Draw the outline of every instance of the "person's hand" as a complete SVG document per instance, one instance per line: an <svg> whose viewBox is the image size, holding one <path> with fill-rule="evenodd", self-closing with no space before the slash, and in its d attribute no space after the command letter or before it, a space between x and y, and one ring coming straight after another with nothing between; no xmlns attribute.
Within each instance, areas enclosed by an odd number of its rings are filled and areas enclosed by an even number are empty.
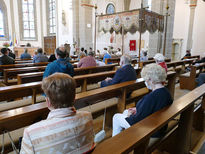
<svg viewBox="0 0 205 154"><path fill-rule="evenodd" d="M132 107L134 108L129 108L128 111L128 117L132 115L136 114L136 107Z"/></svg>
<svg viewBox="0 0 205 154"><path fill-rule="evenodd" d="M112 78L108 77L105 79L106 82L112 80Z"/></svg>

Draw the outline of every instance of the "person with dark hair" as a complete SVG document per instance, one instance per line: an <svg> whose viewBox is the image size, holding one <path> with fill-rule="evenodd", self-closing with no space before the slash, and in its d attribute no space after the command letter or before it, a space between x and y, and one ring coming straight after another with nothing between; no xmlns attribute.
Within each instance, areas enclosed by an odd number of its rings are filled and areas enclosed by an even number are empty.
<svg viewBox="0 0 205 154"><path fill-rule="evenodd" d="M7 55L9 55L9 52L7 48L2 48L1 50L2 56L0 58L0 65L5 65L14 64L15 62L13 58Z"/></svg>
<svg viewBox="0 0 205 154"><path fill-rule="evenodd" d="M51 54L48 60L48 62L52 62L56 60L55 54Z"/></svg>
<svg viewBox="0 0 205 154"><path fill-rule="evenodd" d="M57 72L65 73L71 75L69 76L74 76L74 69L72 65L67 61L66 60L66 51L64 47L60 47L55 50L55 57L58 59L52 62L53 63L48 64L44 73L43 78L48 77L48 76Z"/></svg>
<svg viewBox="0 0 205 154"><path fill-rule="evenodd" d="M33 57L33 63L46 62L48 62L48 57L47 56L43 54L43 49L41 48L40 47L37 51L38 54Z"/></svg>
<svg viewBox="0 0 205 154"><path fill-rule="evenodd" d="M20 154L28 153L27 154L40 153L44 154L49 153L85 153L93 149L94 145L94 138L93 121L91 113L86 111L76 111L74 107L73 107L75 99L75 92L76 84L74 79L70 76L66 74L62 73L56 73L44 79L43 78L42 87L43 90L46 95L46 101L48 108L50 111L48 115L47 119L43 120L32 125L25 129L24 132Z"/></svg>
<svg viewBox="0 0 205 154"><path fill-rule="evenodd" d="M182 60L186 57L190 57L191 55L191 50L186 50L186 54L185 55L181 60Z"/></svg>
<svg viewBox="0 0 205 154"><path fill-rule="evenodd" d="M94 57L94 52L90 52L87 54L89 55L81 59L80 60L77 66L77 67L81 68L86 67L98 66L97 65L96 61Z"/></svg>
<svg viewBox="0 0 205 154"><path fill-rule="evenodd" d="M8 56L13 58L14 60L16 57L16 56L9 47L8 49L7 47L7 49L9 53L9 55Z"/></svg>
<svg viewBox="0 0 205 154"><path fill-rule="evenodd" d="M21 54L20 58L23 59L30 59L31 57L31 55L29 54L27 49L25 47L24 52L25 53Z"/></svg>

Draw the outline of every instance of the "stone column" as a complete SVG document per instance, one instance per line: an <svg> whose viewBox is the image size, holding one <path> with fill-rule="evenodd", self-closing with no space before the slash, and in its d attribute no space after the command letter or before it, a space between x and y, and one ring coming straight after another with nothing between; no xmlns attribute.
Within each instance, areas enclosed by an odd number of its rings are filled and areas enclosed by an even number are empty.
<svg viewBox="0 0 205 154"><path fill-rule="evenodd" d="M197 0L190 0L190 11L189 24L188 35L187 44L187 48L185 49L190 50L192 47L193 39L192 41L193 27L194 21L195 9L197 5Z"/></svg>

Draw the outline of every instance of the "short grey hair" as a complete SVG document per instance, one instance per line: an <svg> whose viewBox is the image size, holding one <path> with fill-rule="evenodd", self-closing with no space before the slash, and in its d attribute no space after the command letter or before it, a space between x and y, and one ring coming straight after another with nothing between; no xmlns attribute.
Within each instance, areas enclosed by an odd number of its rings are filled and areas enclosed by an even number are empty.
<svg viewBox="0 0 205 154"><path fill-rule="evenodd" d="M93 57L95 55L93 51L90 51L88 54L88 55Z"/></svg>
<svg viewBox="0 0 205 154"><path fill-rule="evenodd" d="M141 73L141 77L146 81L150 80L154 83L156 84L157 83L161 83L165 81L166 81L167 75L165 69L163 68L159 65L155 63L147 65L142 69Z"/></svg>
<svg viewBox="0 0 205 154"><path fill-rule="evenodd" d="M157 53L153 58L157 61L160 62L164 62L165 58L161 53Z"/></svg>
<svg viewBox="0 0 205 154"><path fill-rule="evenodd" d="M131 57L129 55L125 54L121 56L120 60L124 62L124 64L130 64L131 62Z"/></svg>

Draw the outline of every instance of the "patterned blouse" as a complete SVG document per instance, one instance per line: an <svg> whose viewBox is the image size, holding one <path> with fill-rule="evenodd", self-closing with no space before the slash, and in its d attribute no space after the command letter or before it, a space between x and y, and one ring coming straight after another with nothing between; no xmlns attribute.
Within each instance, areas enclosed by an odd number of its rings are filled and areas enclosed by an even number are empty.
<svg viewBox="0 0 205 154"><path fill-rule="evenodd" d="M23 154L30 154L34 153L39 154L51 154L56 153L60 154L67 153L71 153L80 154L90 150L92 148L94 141L94 135L93 128L92 117L91 113L83 111L76 111L72 108L63 108L59 109L51 110L46 120L43 120L30 126L24 130L24 134L22 142L22 145L20 153Z"/></svg>

